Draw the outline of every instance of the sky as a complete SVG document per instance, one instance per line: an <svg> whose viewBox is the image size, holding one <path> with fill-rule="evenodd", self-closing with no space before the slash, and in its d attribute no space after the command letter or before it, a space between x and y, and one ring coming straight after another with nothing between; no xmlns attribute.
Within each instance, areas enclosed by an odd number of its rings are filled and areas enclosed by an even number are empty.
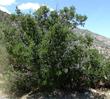
<svg viewBox="0 0 110 99"><path fill-rule="evenodd" d="M26 12L27 11L32 11L36 10L42 5L47 5L50 9L51 10L56 9L60 9L66 6L68 7L73 6L75 6L76 10L79 14L86 15L88 18L85 24L84 29L87 29L93 32L107 37L110 38L110 0L0 0L0 10L5 11L3 12L14 13L16 6L18 6L18 8L22 11Z"/></svg>

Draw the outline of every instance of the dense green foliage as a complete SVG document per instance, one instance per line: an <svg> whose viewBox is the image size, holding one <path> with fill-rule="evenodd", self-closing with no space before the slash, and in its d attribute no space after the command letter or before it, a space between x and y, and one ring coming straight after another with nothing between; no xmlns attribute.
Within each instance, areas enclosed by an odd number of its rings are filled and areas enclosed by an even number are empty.
<svg viewBox="0 0 110 99"><path fill-rule="evenodd" d="M73 7L68 8L66 7L59 11L50 11L46 6L42 6L33 14L25 14L21 13L19 9L15 9L17 13L11 16L12 21L12 27L8 28L4 30L6 44L7 50L9 54L9 66L10 72L9 70L7 74L7 78L8 86L10 91L15 93L16 94L21 92L22 93L26 93L31 91L40 90L47 90L52 89L50 90L58 89L69 90L77 89L79 90L86 87L90 87L94 85L95 87L95 83L103 79L105 79L105 74L109 79L109 72L108 67L109 69L110 63L107 63L107 67L106 64L105 59L102 54L101 56L97 50L92 48L93 39L89 36L88 35L84 36L81 36L76 34L72 32L72 28L73 29L80 25L83 26L87 18L88 17L77 14L75 8ZM106 72L101 72L106 69Z"/></svg>

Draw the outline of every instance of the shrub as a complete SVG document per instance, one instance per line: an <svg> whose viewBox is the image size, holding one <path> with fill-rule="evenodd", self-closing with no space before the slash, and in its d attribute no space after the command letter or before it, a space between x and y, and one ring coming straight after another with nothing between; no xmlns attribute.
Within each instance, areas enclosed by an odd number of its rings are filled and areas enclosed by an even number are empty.
<svg viewBox="0 0 110 99"><path fill-rule="evenodd" d="M14 26L9 29L5 29L4 34L5 32L5 38L9 55L9 59L10 63L9 67L11 68L9 73L6 74L10 75L7 77L7 81L8 81L10 85L9 86L10 92L18 93L23 92L21 93L26 93L34 90L37 89L41 90L42 89L57 89L55 88L66 90L80 89L81 87L85 87L88 82L88 78L91 81L95 79L95 78L91 79L91 75L94 77L97 77L99 75L101 64L100 54L97 54L97 51L91 50L91 47L93 40L90 36L80 36L72 32L72 29L76 28L79 25L83 26L87 17L76 13L75 8L73 7L68 8L66 7L59 11L51 11L45 6L41 6L33 15L27 14L22 14L19 9L16 10L18 14L12 15L11 19L14 21L12 25ZM95 76L93 72L93 70L95 72Z"/></svg>

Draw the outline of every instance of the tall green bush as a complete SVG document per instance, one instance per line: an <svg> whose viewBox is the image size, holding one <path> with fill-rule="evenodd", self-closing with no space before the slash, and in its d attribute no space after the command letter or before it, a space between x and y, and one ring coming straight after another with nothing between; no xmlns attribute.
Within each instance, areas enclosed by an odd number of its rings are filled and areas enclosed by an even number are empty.
<svg viewBox="0 0 110 99"><path fill-rule="evenodd" d="M11 76L9 77L8 75L7 79L10 85L9 84L10 91L15 93L34 91L32 90L51 89L57 89L55 88L62 89L70 90L73 89L79 89L85 86L87 86L86 83L90 77L90 73L92 76L91 70L95 71L100 70L101 65L100 62L100 58L99 54L97 54L97 52L90 50L92 45L93 39L89 36L81 36L76 34L72 32L72 28L73 29L80 25L83 26L87 18L86 16L83 16L77 13L74 7L70 7L70 8L65 7L61 10L57 11L50 11L46 6L42 6L33 14L25 14L21 13L19 9L16 10L18 13L11 16L12 21L13 19L12 26L14 26L9 29L5 29L4 34L5 32L5 38L9 55L9 59L10 63L9 66L11 69L9 73L7 74ZM96 58L95 55L97 55L98 56Z"/></svg>

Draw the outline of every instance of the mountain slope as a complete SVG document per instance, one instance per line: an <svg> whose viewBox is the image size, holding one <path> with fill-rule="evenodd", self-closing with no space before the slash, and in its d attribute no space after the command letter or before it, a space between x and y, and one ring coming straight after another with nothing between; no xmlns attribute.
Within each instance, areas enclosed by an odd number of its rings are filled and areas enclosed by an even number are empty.
<svg viewBox="0 0 110 99"><path fill-rule="evenodd" d="M5 22L9 20L9 16L11 16L9 14L0 10L0 22L4 22L5 20Z"/></svg>
<svg viewBox="0 0 110 99"><path fill-rule="evenodd" d="M103 54L108 55L106 56L110 56L110 39L101 35L94 33L88 30L76 28L76 29L73 30L73 32L83 35L88 34L93 37L94 40L93 47L97 49Z"/></svg>

